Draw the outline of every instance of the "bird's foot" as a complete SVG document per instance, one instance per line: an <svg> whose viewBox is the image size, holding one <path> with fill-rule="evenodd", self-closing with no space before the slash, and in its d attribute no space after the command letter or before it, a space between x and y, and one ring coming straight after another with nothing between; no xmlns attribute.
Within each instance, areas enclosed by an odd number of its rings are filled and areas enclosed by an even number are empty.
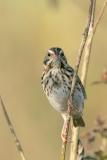
<svg viewBox="0 0 107 160"><path fill-rule="evenodd" d="M71 137L66 135L67 134L61 133L61 138L63 143L71 143L72 141L71 142Z"/></svg>

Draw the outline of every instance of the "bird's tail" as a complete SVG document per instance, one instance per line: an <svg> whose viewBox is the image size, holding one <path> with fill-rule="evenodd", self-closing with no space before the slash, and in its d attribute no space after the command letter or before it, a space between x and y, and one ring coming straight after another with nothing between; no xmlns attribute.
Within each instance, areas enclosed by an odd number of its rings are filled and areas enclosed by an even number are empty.
<svg viewBox="0 0 107 160"><path fill-rule="evenodd" d="M73 116L73 123L74 127L85 127L85 123L82 117L83 116Z"/></svg>

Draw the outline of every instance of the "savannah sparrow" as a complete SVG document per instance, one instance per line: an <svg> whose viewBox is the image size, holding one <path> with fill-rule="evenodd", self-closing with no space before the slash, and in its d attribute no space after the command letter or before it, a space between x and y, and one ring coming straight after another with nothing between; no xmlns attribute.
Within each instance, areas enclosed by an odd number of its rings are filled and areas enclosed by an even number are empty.
<svg viewBox="0 0 107 160"><path fill-rule="evenodd" d="M69 96L70 95L72 80L74 74L74 70L73 69L67 62L67 60L62 49L57 47L55 48L50 48L47 53L43 61L44 69L41 79L42 86L45 93L50 103L53 107L56 110L61 114L64 120L64 125L63 127L61 136L63 140L64 134L64 127L66 123L67 115L68 103L68 99L71 100ZM74 92L72 99L71 108L71 116L73 120L73 125L76 127L80 126L82 127L86 126L82 117L82 113L84 105L84 100L86 97L86 93L82 84L78 76L77 75L77 79Z"/></svg>

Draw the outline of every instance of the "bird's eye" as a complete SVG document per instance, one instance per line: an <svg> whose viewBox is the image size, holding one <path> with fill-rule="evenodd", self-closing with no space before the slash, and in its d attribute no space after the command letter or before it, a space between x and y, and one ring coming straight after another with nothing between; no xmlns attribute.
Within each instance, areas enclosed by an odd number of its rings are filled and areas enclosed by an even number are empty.
<svg viewBox="0 0 107 160"><path fill-rule="evenodd" d="M64 54L65 53L61 52L61 56L64 56Z"/></svg>
<svg viewBox="0 0 107 160"><path fill-rule="evenodd" d="M48 54L49 58L51 55L49 52Z"/></svg>

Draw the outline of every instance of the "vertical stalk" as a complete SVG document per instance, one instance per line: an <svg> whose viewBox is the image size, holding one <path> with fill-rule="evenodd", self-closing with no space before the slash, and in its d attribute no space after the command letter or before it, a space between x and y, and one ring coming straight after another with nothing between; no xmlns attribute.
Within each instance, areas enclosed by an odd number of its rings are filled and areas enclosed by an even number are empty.
<svg viewBox="0 0 107 160"><path fill-rule="evenodd" d="M89 15L90 19L89 17L90 20L88 34L86 41L84 50L85 54L83 61L82 70L81 80L85 88L85 85L88 71L88 66L90 58L91 49L92 45L93 33L94 20L95 14L95 10L96 0L91 0L90 3L91 1L91 6L89 11L90 11L89 13L90 17ZM72 140L71 147L70 156L70 160L77 160L77 151L79 136L79 127L75 128L73 125L72 132Z"/></svg>

